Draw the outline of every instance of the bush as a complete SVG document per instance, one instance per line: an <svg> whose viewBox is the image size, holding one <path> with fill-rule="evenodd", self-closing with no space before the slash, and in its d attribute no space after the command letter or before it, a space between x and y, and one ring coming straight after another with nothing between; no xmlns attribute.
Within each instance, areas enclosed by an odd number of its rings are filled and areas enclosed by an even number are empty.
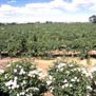
<svg viewBox="0 0 96 96"><path fill-rule="evenodd" d="M53 96L87 96L87 95L89 96L89 91L91 90L90 81L90 80L86 73L86 70L81 70L83 69L78 66L79 65L74 64L58 63L60 64L56 64L53 69L52 67L50 71L49 69L49 77L47 79L47 86L48 86L50 91L55 95Z"/></svg>
<svg viewBox="0 0 96 96"><path fill-rule="evenodd" d="M54 67L49 70L49 72L48 77L47 75L45 79L45 76L40 69L37 69L35 65L30 63L25 60L21 61L20 61L12 63L8 65L5 71L4 70L0 70L0 96L42 96L43 94L44 93L49 90L55 96L96 96L96 71L93 70L92 72L88 73L86 69L79 66L75 64L71 63L67 64L63 62L59 63L59 62L54 65Z"/></svg>
<svg viewBox="0 0 96 96"><path fill-rule="evenodd" d="M44 93L46 90L46 85L45 87L46 83L42 80L42 76L44 76L42 72L40 71L42 70L37 69L35 65L31 64L30 62L24 61L17 61L19 62L12 63L5 71L0 74L0 87L1 92L9 94L9 96L41 96L43 92Z"/></svg>

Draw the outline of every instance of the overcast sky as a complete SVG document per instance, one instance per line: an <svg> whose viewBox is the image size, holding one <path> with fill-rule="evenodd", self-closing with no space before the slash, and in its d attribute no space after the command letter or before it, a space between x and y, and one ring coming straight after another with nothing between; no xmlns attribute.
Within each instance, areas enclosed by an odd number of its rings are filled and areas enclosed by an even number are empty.
<svg viewBox="0 0 96 96"><path fill-rule="evenodd" d="M96 0L0 0L0 22L16 22L21 23L32 22L36 22L38 21L43 22L47 21L62 22L87 22L89 17L94 14L96 14Z"/></svg>

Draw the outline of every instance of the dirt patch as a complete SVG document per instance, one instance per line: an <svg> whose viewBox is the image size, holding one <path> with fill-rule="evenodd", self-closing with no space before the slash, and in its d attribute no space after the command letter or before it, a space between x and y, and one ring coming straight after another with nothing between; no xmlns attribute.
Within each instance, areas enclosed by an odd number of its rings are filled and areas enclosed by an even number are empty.
<svg viewBox="0 0 96 96"><path fill-rule="evenodd" d="M26 60L25 59L32 62L32 63L37 65L38 68L40 68L45 72L54 64L55 60L46 60L38 59L34 58L36 59L32 58L3 58L5 59L0 59L0 69L5 69L7 65L8 64L12 62L17 62L15 61L24 60L22 59Z"/></svg>
<svg viewBox="0 0 96 96"><path fill-rule="evenodd" d="M71 62L77 63L78 64L82 66L88 67L92 67L96 65L96 59L92 58L90 58L90 65L88 65L88 61L86 59L80 60L80 58L76 58L75 56L75 58L69 57L64 58L60 57L58 57L52 60L46 60L34 58L11 58L7 57L9 58L0 59L0 69L5 69L8 63L9 63L21 60L25 59L30 61L34 64L36 64L38 68L40 68L45 72L47 72L51 66L52 67L54 64L54 62L58 61L56 62L60 62L61 61L70 63Z"/></svg>
<svg viewBox="0 0 96 96"><path fill-rule="evenodd" d="M50 93L51 92L46 92L45 94L44 92L44 96L55 96Z"/></svg>
<svg viewBox="0 0 96 96"><path fill-rule="evenodd" d="M48 71L50 67L52 67L55 61L56 60L36 60L34 61L38 68L44 69L42 70L45 72L47 72Z"/></svg>
<svg viewBox="0 0 96 96"><path fill-rule="evenodd" d="M7 65L8 64L12 62L14 62L20 60L20 58L13 58L7 57L9 58L0 59L0 69L5 69Z"/></svg>

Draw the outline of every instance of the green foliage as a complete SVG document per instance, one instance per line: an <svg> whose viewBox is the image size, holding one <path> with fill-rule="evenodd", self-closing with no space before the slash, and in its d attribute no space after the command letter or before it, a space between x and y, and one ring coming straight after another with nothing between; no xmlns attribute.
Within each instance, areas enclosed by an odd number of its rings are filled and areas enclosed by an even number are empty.
<svg viewBox="0 0 96 96"><path fill-rule="evenodd" d="M89 88L91 87L90 84L91 83L89 77L85 75L87 74L83 73L86 71L81 69L78 65L70 63L71 64L62 63L58 63L60 64L56 64L49 72L49 77L47 83L49 87L49 89L54 95L55 96L87 96L89 93Z"/></svg>
<svg viewBox="0 0 96 96"><path fill-rule="evenodd" d="M57 62L48 72L48 76L43 73L42 73L41 69L37 69L35 65L29 62L29 61L24 60L22 61L14 62L8 65L6 69L4 70L0 69L0 96L42 96L44 92L49 91L55 96L96 96L96 70L94 67L90 72L90 74L87 69L82 67L77 65L77 64L61 62ZM3 95L1 95L1 91L2 93ZM5 93L8 95L4 95Z"/></svg>
<svg viewBox="0 0 96 96"><path fill-rule="evenodd" d="M48 51L59 49L69 50L76 51L80 51L83 55L84 57L87 53L87 51L96 49L96 26L95 24L85 23L69 23L71 24L63 23L46 23L42 24L36 23L34 24L26 24L12 25L8 25L0 26L0 52L2 56L2 53L6 53L6 51L9 56L27 55L34 56L38 56L43 55ZM63 48L61 47L64 46Z"/></svg>
<svg viewBox="0 0 96 96"><path fill-rule="evenodd" d="M96 69L92 74L92 82L91 80L92 84L91 82L92 91L90 93L93 95L91 96L96 96Z"/></svg>
<svg viewBox="0 0 96 96"><path fill-rule="evenodd" d="M20 61L13 63L10 65L9 64L10 68L9 66L0 76L0 87L1 91L5 92L9 94L9 96L41 96L43 92L44 93L46 90L46 82L44 82L41 78L44 74L38 69L37 69L35 65L31 64L30 62L24 61Z"/></svg>

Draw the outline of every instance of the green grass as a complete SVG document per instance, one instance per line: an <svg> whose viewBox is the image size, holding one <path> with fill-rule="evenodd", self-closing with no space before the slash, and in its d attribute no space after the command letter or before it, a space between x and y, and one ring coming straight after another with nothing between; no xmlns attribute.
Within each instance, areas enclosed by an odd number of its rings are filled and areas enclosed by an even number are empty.
<svg viewBox="0 0 96 96"><path fill-rule="evenodd" d="M45 23L41 24L42 23L37 23L33 24L28 24L10 25L12 24L2 25L0 27L0 51L1 55L7 52L8 56L16 56L20 55L33 56L38 56L43 55L48 51L59 49L59 50L62 49L68 50L79 51L83 54L87 54L87 50L88 51L93 49L94 51L96 48L96 26L95 24L87 23L47 23L49 24Z"/></svg>

